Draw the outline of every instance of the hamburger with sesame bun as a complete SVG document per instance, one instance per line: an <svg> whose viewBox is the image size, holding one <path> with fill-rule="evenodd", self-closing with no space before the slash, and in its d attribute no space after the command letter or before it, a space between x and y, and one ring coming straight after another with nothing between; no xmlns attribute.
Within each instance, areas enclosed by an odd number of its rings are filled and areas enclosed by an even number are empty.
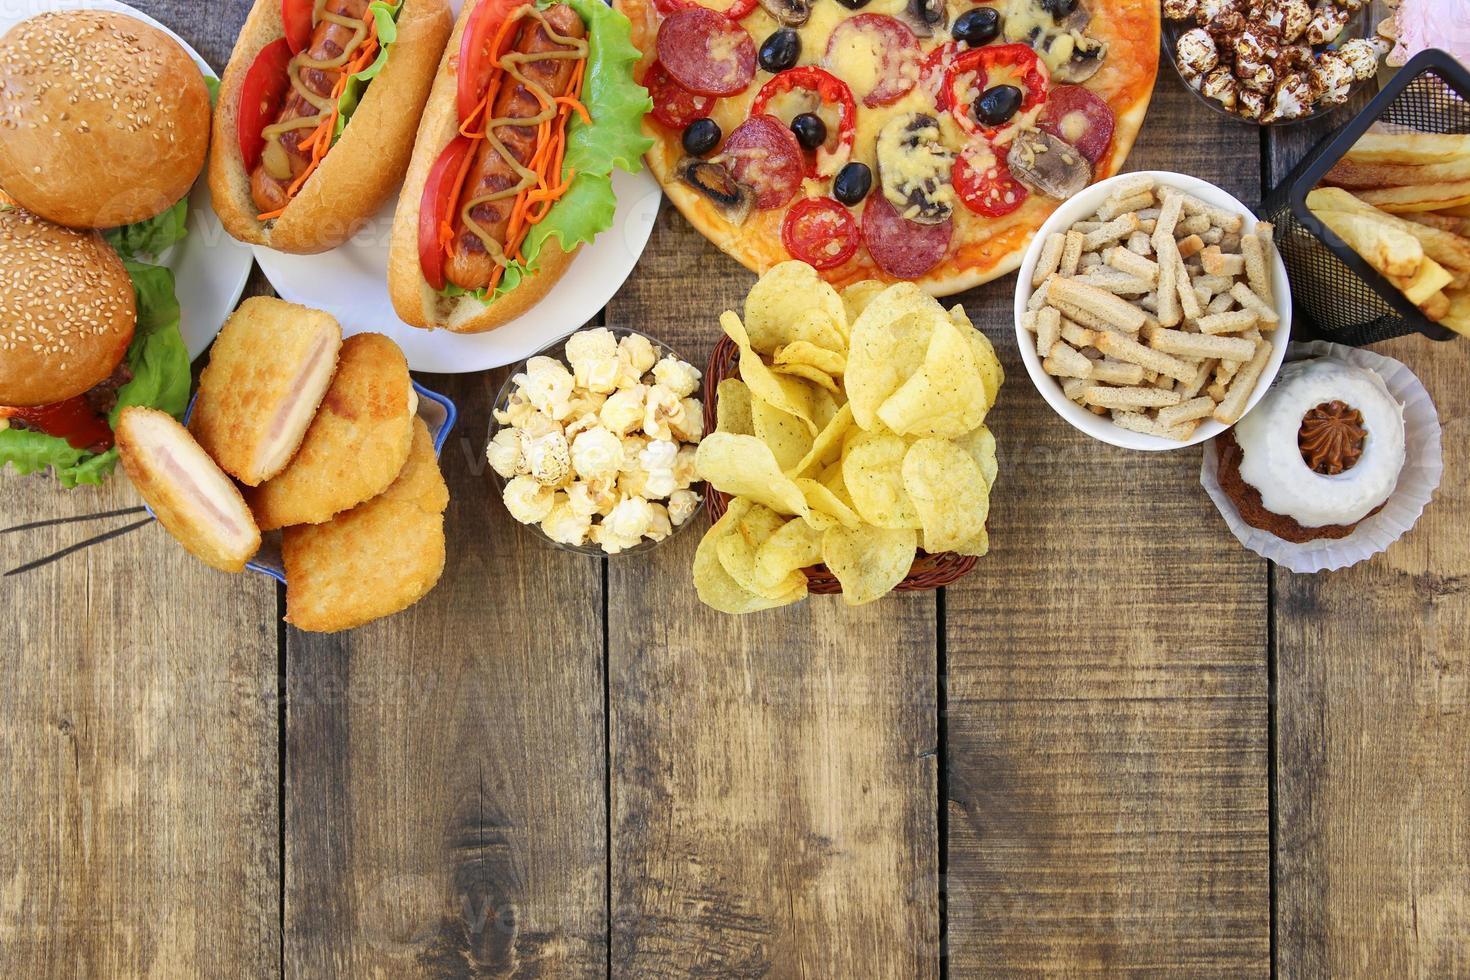
<svg viewBox="0 0 1470 980"><path fill-rule="evenodd" d="M210 128L210 94L200 70L185 50L164 32L127 15L97 10L72 10L42 14L17 24L0 39L0 187L26 210L71 228L110 228L146 221L171 210L189 191L205 162Z"/></svg>
<svg viewBox="0 0 1470 980"><path fill-rule="evenodd" d="M51 467L63 486L100 482L116 464L113 429L121 407L146 404L181 416L186 406L190 381L189 359L179 331L179 311L169 270L122 259L114 245L97 232L68 229L13 205L0 203L0 471L9 463L22 475Z"/></svg>

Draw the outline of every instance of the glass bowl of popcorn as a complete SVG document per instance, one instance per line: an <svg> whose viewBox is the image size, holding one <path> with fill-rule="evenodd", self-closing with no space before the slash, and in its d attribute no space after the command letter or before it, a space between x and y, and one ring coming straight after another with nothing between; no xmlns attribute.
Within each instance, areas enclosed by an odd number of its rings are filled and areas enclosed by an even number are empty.
<svg viewBox="0 0 1470 980"><path fill-rule="evenodd" d="M703 407L698 397L702 373L662 342L634 329L601 327L581 330L519 364L496 398L486 452L493 479L510 517L532 528L557 548L594 556L642 553L657 546L691 523L703 506L705 494L695 474L695 452L703 434Z"/></svg>

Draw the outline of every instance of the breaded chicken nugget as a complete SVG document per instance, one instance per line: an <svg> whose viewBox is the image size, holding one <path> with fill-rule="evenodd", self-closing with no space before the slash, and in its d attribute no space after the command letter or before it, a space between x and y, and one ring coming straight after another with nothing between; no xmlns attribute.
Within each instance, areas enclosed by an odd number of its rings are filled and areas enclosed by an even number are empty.
<svg viewBox="0 0 1470 980"><path fill-rule="evenodd" d="M261 547L261 535L236 486L203 450L186 429L165 412L145 407L128 407L121 413L115 435L124 469L159 521L190 553L221 571L240 572Z"/></svg>
<svg viewBox="0 0 1470 980"><path fill-rule="evenodd" d="M247 299L225 324L212 348L209 365L204 370L190 428L202 447L229 473L246 485L256 486L283 471L299 447L334 374L342 341L341 328L331 315L267 297Z"/></svg>
<svg viewBox="0 0 1470 980"><path fill-rule="evenodd" d="M408 608L433 589L442 574L445 561L444 511L448 504L448 493L425 423L415 417L412 449L401 474L384 493L322 524L286 527L282 545L287 582L287 621L304 631L331 632L353 628Z"/></svg>
<svg viewBox="0 0 1470 980"><path fill-rule="evenodd" d="M342 345L337 371L295 457L279 475L244 493L262 531L300 524L318 524L384 492L402 470L410 452L417 402L405 357L393 340L379 334L361 334L346 339Z"/></svg>

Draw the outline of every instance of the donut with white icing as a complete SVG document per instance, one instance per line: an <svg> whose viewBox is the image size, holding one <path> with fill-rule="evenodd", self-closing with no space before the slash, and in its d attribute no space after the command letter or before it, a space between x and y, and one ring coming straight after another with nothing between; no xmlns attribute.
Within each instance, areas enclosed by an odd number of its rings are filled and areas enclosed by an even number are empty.
<svg viewBox="0 0 1470 980"><path fill-rule="evenodd" d="M1287 363L1258 405L1234 427L1233 436L1240 450L1239 478L1258 493L1263 509L1291 520L1304 529L1351 527L1382 506L1392 494L1406 460L1404 409L1375 372L1324 357ZM1321 472L1309 466L1304 441L1313 446ZM1360 422L1338 419L1343 410L1356 410ZM1311 412L1316 430L1304 434L1303 423ZM1339 424L1349 428L1331 432Z"/></svg>

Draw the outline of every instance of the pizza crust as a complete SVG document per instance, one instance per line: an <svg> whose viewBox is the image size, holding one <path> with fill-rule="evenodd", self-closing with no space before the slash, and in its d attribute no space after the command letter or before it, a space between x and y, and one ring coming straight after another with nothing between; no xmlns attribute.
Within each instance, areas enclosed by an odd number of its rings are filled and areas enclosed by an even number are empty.
<svg viewBox="0 0 1470 980"><path fill-rule="evenodd" d="M1083 86L1107 100L1116 115L1112 148L1095 168L1094 182L1115 175L1122 167L1142 125L1152 95L1160 51L1160 12L1157 0L1089 0L1092 18L1087 32L1107 42L1110 50L1100 71ZM915 282L933 296L949 296L1016 271L1035 232L1062 202L1033 195L1019 210L1001 219L987 219L957 207L955 236L944 262ZM656 142L645 157L672 202L692 225L721 250L758 275L790 257L779 236L786 209L754 210L742 225L732 225L711 203L676 179L673 172L683 153L679 134L649 117L644 122L645 131ZM653 51L660 17L651 0L613 0L633 25L632 39L645 56L635 71L640 79L654 59ZM877 268L863 247L853 259L823 275L838 287L866 279L894 280ZM743 118L753 97L770 75L761 70L745 93L720 100L715 111L735 119ZM742 20L758 46L776 24L759 8ZM884 12L876 2L863 12Z"/></svg>

